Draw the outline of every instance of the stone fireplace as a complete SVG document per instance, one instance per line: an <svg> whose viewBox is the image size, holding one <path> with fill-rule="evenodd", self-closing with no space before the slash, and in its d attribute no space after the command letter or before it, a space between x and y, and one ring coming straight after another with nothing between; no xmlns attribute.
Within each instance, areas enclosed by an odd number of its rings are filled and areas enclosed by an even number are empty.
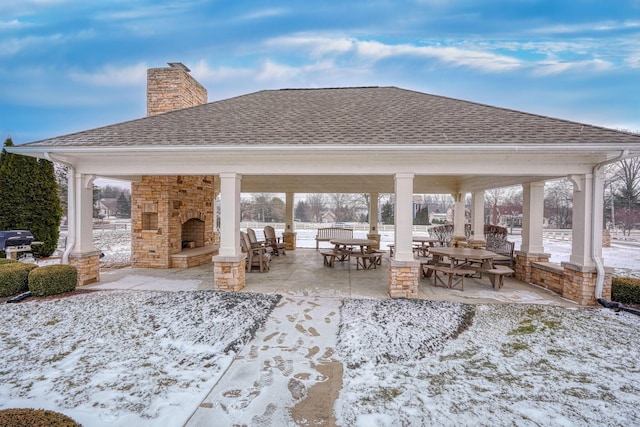
<svg viewBox="0 0 640 427"><path fill-rule="evenodd" d="M132 183L132 266L139 268L184 268L212 262L212 255L217 254L218 235L214 230L213 202L216 196L214 176L142 176L140 180ZM180 109L201 105L207 102L207 90L189 74L190 70L181 63L168 63L169 67L151 69L147 70L147 115L150 116Z"/></svg>
<svg viewBox="0 0 640 427"><path fill-rule="evenodd" d="M215 177L209 176L143 176L139 182L132 183L132 266L139 268L162 268L189 267L211 262L212 256L217 253L218 236L214 231L214 215L213 208L216 195L215 186Z"/></svg>
<svg viewBox="0 0 640 427"><path fill-rule="evenodd" d="M196 218L191 218L182 224L181 237L181 242L182 249L198 248L204 246L204 240L205 224L203 220Z"/></svg>

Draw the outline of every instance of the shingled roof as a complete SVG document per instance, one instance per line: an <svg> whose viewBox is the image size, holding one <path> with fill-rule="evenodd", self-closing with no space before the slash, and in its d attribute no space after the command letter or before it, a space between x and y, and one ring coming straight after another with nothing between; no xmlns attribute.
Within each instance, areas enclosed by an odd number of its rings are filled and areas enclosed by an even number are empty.
<svg viewBox="0 0 640 427"><path fill-rule="evenodd" d="M190 108L26 144L22 147L114 147L159 146L323 145L404 145L481 144L606 144L640 144L640 135L594 126L393 87L360 87L354 88L299 89L266 90Z"/></svg>

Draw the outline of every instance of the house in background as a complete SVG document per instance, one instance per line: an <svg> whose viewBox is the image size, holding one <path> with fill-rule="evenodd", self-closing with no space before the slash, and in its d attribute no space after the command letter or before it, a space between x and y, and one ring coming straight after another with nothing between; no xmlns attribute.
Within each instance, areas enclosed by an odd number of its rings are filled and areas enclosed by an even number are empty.
<svg viewBox="0 0 640 427"><path fill-rule="evenodd" d="M132 254L134 266L167 268L213 261L214 286L222 291L243 289L245 257L239 248L240 196L242 192L286 193L286 214L284 238L290 250L295 248L294 193L369 193L372 202L382 193L394 193L395 251L390 263L388 290L390 297L417 297L419 267L412 250L413 194L452 194L456 212L465 212L465 195L472 194L471 225L474 240L483 240L485 190L519 184L523 187L522 244L517 256L516 277L526 283L536 279L536 272L549 258L542 245L544 181L567 176L573 184L573 230L571 259L556 268L561 294L581 304L593 304L596 296L608 296L610 281L601 259L603 195L602 167L612 161L640 154L640 135L391 87L265 90L207 104L207 92L181 63L171 63L169 67L148 70L148 117L10 148L15 153L49 159L70 167L70 245L65 254L79 269L82 283L99 280L99 258L93 246L91 224L92 202L91 183L96 176L132 181ZM464 237L464 215L454 215L454 237ZM369 238L379 239L377 223L370 224ZM220 197L220 229L214 215L218 193ZM378 218L378 203L371 203L369 218Z"/></svg>

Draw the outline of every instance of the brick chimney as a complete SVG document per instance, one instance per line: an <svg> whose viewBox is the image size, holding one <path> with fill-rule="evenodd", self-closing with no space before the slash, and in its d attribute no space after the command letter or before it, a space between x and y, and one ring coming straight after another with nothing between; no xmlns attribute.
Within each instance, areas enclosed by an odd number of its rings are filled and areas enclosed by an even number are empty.
<svg viewBox="0 0 640 427"><path fill-rule="evenodd" d="M169 67L161 68L153 68L147 70L147 116L155 115L185 108L204 104L208 102L206 89L190 75L190 69L181 63L168 63Z"/></svg>

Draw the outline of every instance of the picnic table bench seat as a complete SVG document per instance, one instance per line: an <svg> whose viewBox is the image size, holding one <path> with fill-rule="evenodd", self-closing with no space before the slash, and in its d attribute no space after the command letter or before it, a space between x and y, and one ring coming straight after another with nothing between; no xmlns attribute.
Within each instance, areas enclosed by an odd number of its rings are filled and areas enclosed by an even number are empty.
<svg viewBox="0 0 640 427"><path fill-rule="evenodd" d="M316 250L319 250L319 241L330 241L334 239L353 239L353 229L336 227L327 227L325 228L318 228L317 234L315 238L316 242Z"/></svg>
<svg viewBox="0 0 640 427"><path fill-rule="evenodd" d="M424 268L433 272L434 281L432 285L452 289L459 286L460 290L464 291L464 277L472 275L476 273L476 270L471 268L466 268L454 267L437 264L425 264ZM437 275L441 272L441 276Z"/></svg>
<svg viewBox="0 0 640 427"><path fill-rule="evenodd" d="M503 280L504 276L513 274L514 270L506 266L502 265L495 265L490 269L478 269L478 272L488 274L491 282L493 286L494 290L498 290L502 288L503 284Z"/></svg>
<svg viewBox="0 0 640 427"><path fill-rule="evenodd" d="M380 266L383 252L372 251L374 252L363 253L357 252L351 252L351 257L356 258L356 267L358 271L361 267L363 270L368 269L376 269L378 264Z"/></svg>

